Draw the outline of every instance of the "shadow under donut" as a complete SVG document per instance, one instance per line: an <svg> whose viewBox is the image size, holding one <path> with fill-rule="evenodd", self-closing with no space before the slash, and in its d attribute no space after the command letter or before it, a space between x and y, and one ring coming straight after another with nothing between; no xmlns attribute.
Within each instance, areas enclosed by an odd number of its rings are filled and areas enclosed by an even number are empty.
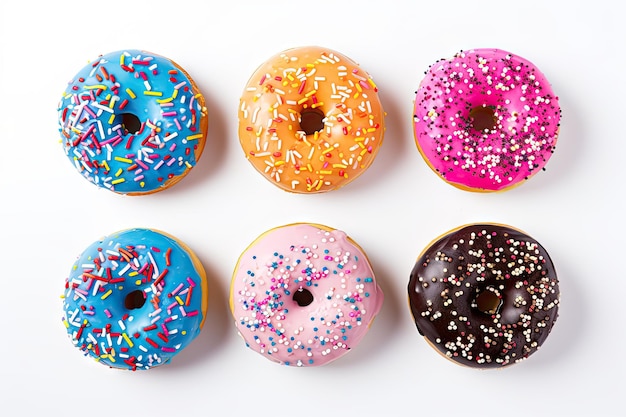
<svg viewBox="0 0 626 417"><path fill-rule="evenodd" d="M229 142L229 130L227 127L227 119L224 115L222 107L223 103L219 102L208 92L210 88L200 87L205 100L208 113L208 129L205 146L202 154L197 163L186 176L176 185L161 192L166 192L170 195L176 193L185 192L190 189L199 187L217 173L226 159L225 156Z"/></svg>
<svg viewBox="0 0 626 417"><path fill-rule="evenodd" d="M219 274L206 260L202 260L207 276L209 297L207 311L207 315L202 329L200 333L190 344L177 355L171 359L170 363L154 368L164 372L178 372L182 368L195 366L201 363L210 361L219 351L225 344L228 339L228 333L234 329L228 303L224 301L228 299L228 288L224 288L223 280L219 279Z"/></svg>

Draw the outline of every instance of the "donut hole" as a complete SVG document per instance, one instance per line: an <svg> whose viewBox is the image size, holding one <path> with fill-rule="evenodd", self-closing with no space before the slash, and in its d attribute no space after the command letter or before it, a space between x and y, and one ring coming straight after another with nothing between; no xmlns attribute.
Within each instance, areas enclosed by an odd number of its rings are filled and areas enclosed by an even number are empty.
<svg viewBox="0 0 626 417"><path fill-rule="evenodd" d="M294 293L293 298L294 302L296 302L299 306L304 307L309 305L313 302L314 298L312 294L309 290L302 288L300 288Z"/></svg>
<svg viewBox="0 0 626 417"><path fill-rule="evenodd" d="M325 116L323 112L317 108L306 108L301 111L300 116L300 129L308 135L312 135L320 131L324 128L324 120Z"/></svg>
<svg viewBox="0 0 626 417"><path fill-rule="evenodd" d="M469 115L470 123L471 127L477 131L482 132L486 130L491 130L495 128L497 123L497 119L495 115L495 109L492 107L483 105L471 109Z"/></svg>
<svg viewBox="0 0 626 417"><path fill-rule="evenodd" d="M146 301L146 297L143 291L139 290L134 290L126 295L124 302L125 308L130 310L142 308Z"/></svg>
<svg viewBox="0 0 626 417"><path fill-rule="evenodd" d="M139 118L135 114L129 113L122 113L118 115L118 119L125 131L131 134L136 134L140 131L141 127L141 122Z"/></svg>
<svg viewBox="0 0 626 417"><path fill-rule="evenodd" d="M491 315L497 313L501 305L502 301L500 297L493 291L489 290L486 290L481 292L476 296L475 301L475 308L479 311L483 313Z"/></svg>

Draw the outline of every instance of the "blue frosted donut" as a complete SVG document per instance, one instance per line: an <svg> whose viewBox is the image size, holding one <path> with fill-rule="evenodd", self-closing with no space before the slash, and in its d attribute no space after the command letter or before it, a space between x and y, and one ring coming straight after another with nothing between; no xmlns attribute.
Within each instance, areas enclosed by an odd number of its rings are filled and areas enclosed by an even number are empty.
<svg viewBox="0 0 626 417"><path fill-rule="evenodd" d="M78 171L87 179L98 186L122 194L135 195L150 194L170 187L184 177L197 162L201 155L205 144L208 122L208 116L204 98L189 75L173 61L155 54L138 50L123 50L102 55L79 71L66 88L58 106L58 118L62 143L65 153Z"/></svg>
<svg viewBox="0 0 626 417"><path fill-rule="evenodd" d="M204 269L199 259L186 245L172 236L159 231L148 229L128 229L110 235L91 244L76 260L66 281L63 302L64 315L63 322L73 344L85 354L110 367L131 370L143 370L164 364L186 347L200 332L206 316L207 302L207 283Z"/></svg>

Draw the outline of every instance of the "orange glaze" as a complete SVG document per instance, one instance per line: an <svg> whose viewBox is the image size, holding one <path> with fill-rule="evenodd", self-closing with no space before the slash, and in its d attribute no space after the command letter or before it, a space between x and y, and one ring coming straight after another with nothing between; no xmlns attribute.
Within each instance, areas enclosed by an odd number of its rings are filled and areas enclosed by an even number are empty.
<svg viewBox="0 0 626 417"><path fill-rule="evenodd" d="M240 101L239 116L239 138L246 157L259 172L281 189L296 193L319 193L337 189L354 180L371 165L382 143L384 132L384 114L376 85L368 74L353 61L338 52L320 47L311 46L290 49L277 54L264 63L255 71L245 88Z"/></svg>

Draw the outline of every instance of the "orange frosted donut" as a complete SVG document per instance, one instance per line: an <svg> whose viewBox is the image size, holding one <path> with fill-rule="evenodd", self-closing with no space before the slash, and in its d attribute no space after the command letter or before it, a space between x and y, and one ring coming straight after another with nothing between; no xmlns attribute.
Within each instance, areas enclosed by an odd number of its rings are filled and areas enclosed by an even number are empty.
<svg viewBox="0 0 626 417"><path fill-rule="evenodd" d="M264 63L255 71L245 88L240 101L239 118L239 138L247 159L269 180L283 190L298 193L320 193L340 188L355 179L371 165L382 143L384 131L384 115L377 88L371 77L352 60L335 51L320 47L311 46L290 49L277 54Z"/></svg>

